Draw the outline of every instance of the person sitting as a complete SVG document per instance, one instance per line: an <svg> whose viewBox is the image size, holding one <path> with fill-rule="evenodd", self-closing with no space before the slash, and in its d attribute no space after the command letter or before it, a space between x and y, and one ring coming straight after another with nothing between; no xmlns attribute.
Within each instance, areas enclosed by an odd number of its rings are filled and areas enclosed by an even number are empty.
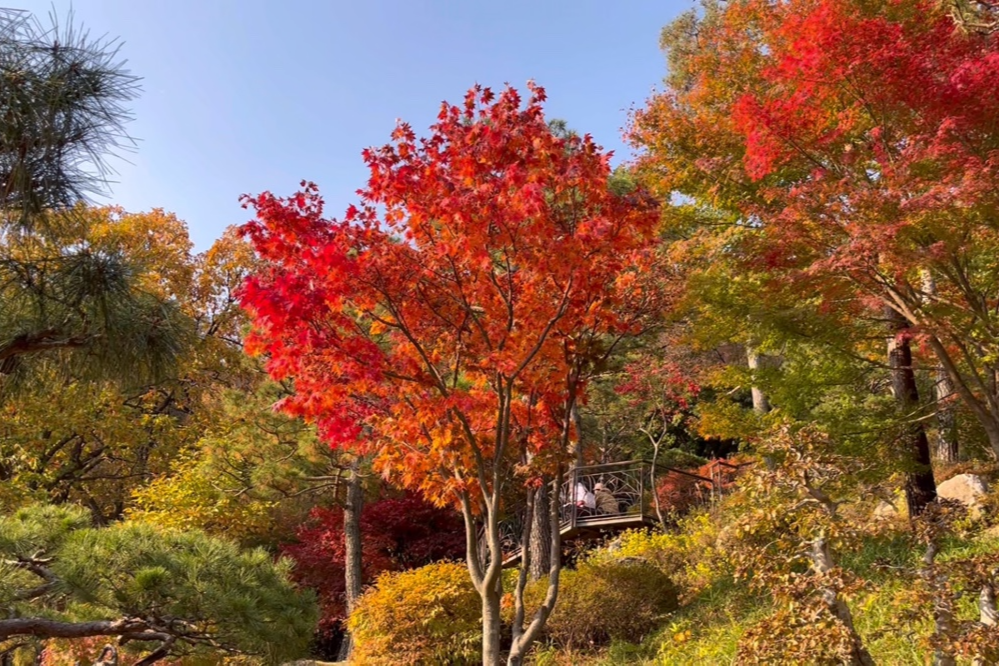
<svg viewBox="0 0 999 666"><path fill-rule="evenodd" d="M588 490L586 486L581 482L577 482L574 488L571 504L575 504L577 515L586 515L593 511L596 507L596 500L594 494Z"/></svg>
<svg viewBox="0 0 999 666"><path fill-rule="evenodd" d="M617 500L612 493L608 490L604 484L597 482L594 487L594 492L596 509L599 514L614 514L619 513L619 505Z"/></svg>

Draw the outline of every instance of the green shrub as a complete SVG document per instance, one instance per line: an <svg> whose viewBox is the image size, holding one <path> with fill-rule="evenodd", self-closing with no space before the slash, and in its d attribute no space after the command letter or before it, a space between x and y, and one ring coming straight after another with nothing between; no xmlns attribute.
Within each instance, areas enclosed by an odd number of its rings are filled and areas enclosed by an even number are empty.
<svg viewBox="0 0 999 666"><path fill-rule="evenodd" d="M613 555L619 558L634 558L646 561L668 576L677 585L683 604L701 590L710 586L731 573L723 543L727 537L720 528L718 517L706 511L698 511L682 518L679 522L675 531L665 532L658 530L632 530L624 532L615 539Z"/></svg>
<svg viewBox="0 0 999 666"><path fill-rule="evenodd" d="M563 570L561 577L558 600L546 628L546 634L553 643L566 650L584 649L607 645L614 641L637 643L661 624L664 615L677 608L677 593L674 583L656 566L638 559L615 559L605 556L582 561L575 570ZM545 595L548 580L543 579L527 585L525 600L529 613L539 606ZM504 611L512 618L512 604L508 598Z"/></svg>
<svg viewBox="0 0 999 666"><path fill-rule="evenodd" d="M351 663L359 666L436 664L458 666L478 663L481 659L481 604L464 565L450 563L437 563L409 571L383 573L360 599L348 622L355 644Z"/></svg>
<svg viewBox="0 0 999 666"><path fill-rule="evenodd" d="M662 468L669 467L677 469L696 469L708 463L708 459L680 449L666 449L661 452L657 460L657 464Z"/></svg>
<svg viewBox="0 0 999 666"><path fill-rule="evenodd" d="M15 618L40 618L69 622L127 619L169 635L171 656L188 658L218 658L223 655L247 655L277 663L305 655L314 630L317 612L313 594L299 591L289 578L290 561L276 560L262 549L243 549L233 542L194 531L184 533L144 524L120 523L98 528L88 527L90 513L78 507L37 505L21 509L9 516L0 515L0 623ZM82 635L108 641L127 632L104 634L81 627ZM13 636L30 635L45 639L58 635L13 627ZM158 640L144 647L139 641L128 641L128 648L146 651L156 648Z"/></svg>

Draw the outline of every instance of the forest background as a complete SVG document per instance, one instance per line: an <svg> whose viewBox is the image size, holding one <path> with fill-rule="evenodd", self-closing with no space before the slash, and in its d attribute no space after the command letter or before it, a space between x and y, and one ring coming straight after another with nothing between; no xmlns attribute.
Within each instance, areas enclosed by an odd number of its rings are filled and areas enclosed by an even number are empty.
<svg viewBox="0 0 999 666"><path fill-rule="evenodd" d="M249 220L197 254L184 222L162 209L138 213L90 202L104 188L108 156L128 146L127 126L139 86L111 42L10 10L0 15L2 232L0 242L0 658L58 664L95 656L145 665L161 660L284 661L307 653L365 663L704 663L995 663L999 658L995 460L999 450L999 279L995 257L999 231L999 7L991 1L742 0L705 3L663 28L668 71L663 88L629 116L625 137L638 156L617 168L587 133L545 116L546 90L531 82L523 92L473 87L423 134L400 121L386 145L362 153L370 178L344 216L328 218L315 184L284 197L264 193L243 198ZM557 489L568 472L584 465L642 458L694 473L721 457L741 467L709 503L694 501L698 486L656 485L658 529L627 533L562 562ZM502 573L501 527L519 514L523 528L519 574Z"/></svg>

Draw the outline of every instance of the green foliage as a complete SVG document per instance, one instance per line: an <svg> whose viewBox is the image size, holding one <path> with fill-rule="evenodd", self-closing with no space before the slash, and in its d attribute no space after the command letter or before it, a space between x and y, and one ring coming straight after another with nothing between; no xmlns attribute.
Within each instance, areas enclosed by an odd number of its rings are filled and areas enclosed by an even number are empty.
<svg viewBox="0 0 999 666"><path fill-rule="evenodd" d="M0 105L4 121L0 127L0 203L4 212L3 223L29 224L44 210L72 206L90 192L101 192L108 154L131 143L123 127L131 117L125 105L136 97L138 78L130 74L117 54L117 43L103 38L94 39L74 25L72 13L63 26L53 19L53 27L44 26L27 12L4 9L0 11Z"/></svg>
<svg viewBox="0 0 999 666"><path fill-rule="evenodd" d="M86 528L85 511L68 507L32 506L0 519L0 557L19 576L0 580L0 598L10 604L0 615L0 631L5 618L34 616L69 622L131 618L152 629L176 636L170 655L217 654L218 649L257 656L274 663L304 654L317 619L313 595L300 593L289 580L290 562L275 559L263 550L243 550L231 541L210 537L194 530L184 533L138 524L121 523L105 528Z"/></svg>
<svg viewBox="0 0 999 666"><path fill-rule="evenodd" d="M20 509L9 516L0 516L0 551L7 556L15 558L29 558L38 553L50 553L59 548L70 533L89 527L90 522L88 513L80 507L68 506L37 505Z"/></svg>
<svg viewBox="0 0 999 666"><path fill-rule="evenodd" d="M465 566L457 563L440 563L405 572L382 574L377 581L361 598L347 624L356 643L351 662L359 666L436 664L467 665L480 663L481 624L480 619L481 602L470 581Z"/></svg>
<svg viewBox="0 0 999 666"><path fill-rule="evenodd" d="M303 522L310 509L335 497L336 484L342 472L341 453L318 439L312 427L272 410L271 406L286 394L280 384L266 383L254 391L228 390L220 396L216 414L190 449L173 459L168 473L136 489L132 498L134 504L127 512L129 519L182 529L200 529L213 534L222 534L246 544L276 543L293 539L295 528Z"/></svg>
<svg viewBox="0 0 999 666"><path fill-rule="evenodd" d="M0 241L0 377L3 381L1 397L31 384L40 363L53 362L70 376L92 379L114 378L132 387L160 379L170 372L193 340L193 321L182 312L176 299L147 289L149 267L142 265L139 257L129 251L128 234L113 233L114 227L129 228L132 217L110 208L90 209L79 206L63 213L48 213L45 224L32 232L5 232Z"/></svg>

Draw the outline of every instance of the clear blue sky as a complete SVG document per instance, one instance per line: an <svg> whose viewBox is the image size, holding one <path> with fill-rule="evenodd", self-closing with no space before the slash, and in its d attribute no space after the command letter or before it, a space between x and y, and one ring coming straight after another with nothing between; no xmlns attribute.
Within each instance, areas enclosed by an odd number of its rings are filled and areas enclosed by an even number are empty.
<svg viewBox="0 0 999 666"><path fill-rule="evenodd" d="M120 36L131 70L145 80L129 132L140 141L138 151L119 164L112 200L135 212L161 206L187 221L198 249L205 249L227 225L244 222L248 214L237 205L240 194L269 190L282 194L292 192L302 178L317 182L325 196L329 215L339 215L367 176L359 155L363 147L385 143L398 117L410 122L419 133L431 123L442 100L457 101L474 82L499 88L507 81L519 88L532 77L548 91L547 116L565 119L574 130L590 133L621 160L628 154L620 139L629 107L642 103L661 80L666 66L658 49L658 32L674 15L693 6L691 0L514 0L485 2L478 0L283 0L10 0L7 5L30 10L44 18L52 8L63 17L71 4L78 20L93 33Z"/></svg>

